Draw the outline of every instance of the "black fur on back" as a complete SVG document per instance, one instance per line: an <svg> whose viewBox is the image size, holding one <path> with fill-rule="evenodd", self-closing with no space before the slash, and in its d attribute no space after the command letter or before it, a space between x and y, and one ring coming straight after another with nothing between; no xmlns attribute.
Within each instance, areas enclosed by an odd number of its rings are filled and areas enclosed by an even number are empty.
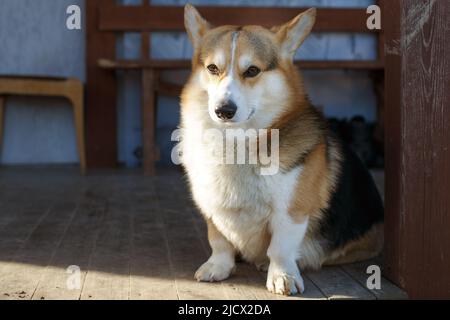
<svg viewBox="0 0 450 320"><path fill-rule="evenodd" d="M376 186L370 173L355 152L343 142L340 141L342 155L341 170L336 188L331 200L329 208L325 212L324 220L322 220L320 232L323 237L328 240L329 250L333 250L343 246L349 242L362 236L375 224L384 220L384 212L382 200Z"/></svg>

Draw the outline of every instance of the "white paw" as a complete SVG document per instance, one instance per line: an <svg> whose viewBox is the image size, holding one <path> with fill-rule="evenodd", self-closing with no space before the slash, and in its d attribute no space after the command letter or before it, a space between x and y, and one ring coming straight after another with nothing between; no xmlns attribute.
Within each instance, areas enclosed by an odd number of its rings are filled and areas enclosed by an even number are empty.
<svg viewBox="0 0 450 320"><path fill-rule="evenodd" d="M298 293L303 293L305 288L304 283L297 266L288 268L277 267L270 263L268 274L267 281L266 285L268 290L273 293L284 295L294 295Z"/></svg>
<svg viewBox="0 0 450 320"><path fill-rule="evenodd" d="M217 281L221 281L227 279L234 270L234 265L222 264L215 262L211 262L207 261L202 265L197 270L194 277L199 281L213 282Z"/></svg>

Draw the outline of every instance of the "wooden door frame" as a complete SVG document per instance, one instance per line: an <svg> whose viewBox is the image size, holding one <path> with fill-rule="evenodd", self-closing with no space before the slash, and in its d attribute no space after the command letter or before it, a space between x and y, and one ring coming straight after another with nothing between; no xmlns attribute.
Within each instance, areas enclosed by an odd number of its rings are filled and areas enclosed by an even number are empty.
<svg viewBox="0 0 450 320"><path fill-rule="evenodd" d="M397 0L385 2L385 9L382 16L386 39L385 77L386 110L385 127L385 169L386 179L385 198L386 202L385 225L385 272L387 277L406 290L410 298L450 298L450 97L449 93L450 83L450 29L446 25L450 10L450 1Z"/></svg>

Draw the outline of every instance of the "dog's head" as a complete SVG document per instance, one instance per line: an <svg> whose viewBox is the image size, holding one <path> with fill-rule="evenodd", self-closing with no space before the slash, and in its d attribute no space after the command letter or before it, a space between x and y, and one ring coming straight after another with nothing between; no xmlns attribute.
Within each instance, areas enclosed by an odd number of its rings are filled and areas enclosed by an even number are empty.
<svg viewBox="0 0 450 320"><path fill-rule="evenodd" d="M215 122L226 125L240 125L251 121L253 126L267 126L285 109L296 95L289 90L297 81L298 75L293 64L293 59L296 51L303 42L310 32L315 22L316 10L312 8L300 14L286 24L269 29L258 26L223 26L214 28L206 21L192 5L187 4L185 8L185 26L194 48L193 63L193 73L191 79L207 93L207 102L209 115Z"/></svg>

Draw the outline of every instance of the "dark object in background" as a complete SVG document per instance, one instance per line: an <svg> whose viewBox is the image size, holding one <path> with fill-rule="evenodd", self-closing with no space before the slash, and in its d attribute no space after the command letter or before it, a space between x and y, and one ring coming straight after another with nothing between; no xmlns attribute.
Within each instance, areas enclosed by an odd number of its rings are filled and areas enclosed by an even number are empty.
<svg viewBox="0 0 450 320"><path fill-rule="evenodd" d="M137 160L142 161L143 157L143 149L141 145L140 147L136 147L134 150L133 154Z"/></svg>
<svg viewBox="0 0 450 320"><path fill-rule="evenodd" d="M374 157L374 150L372 140L372 129L369 124L366 124L365 119L361 116L356 116L351 119L349 126L350 134L351 138L350 145L363 161L367 166L371 163Z"/></svg>
<svg viewBox="0 0 450 320"><path fill-rule="evenodd" d="M328 119L330 129L340 136L358 155L367 167L379 168L384 166L384 161L383 154L377 146L374 140L374 135L375 125L365 121L364 117L360 116L355 116L349 121L346 119L340 119L332 118Z"/></svg>

